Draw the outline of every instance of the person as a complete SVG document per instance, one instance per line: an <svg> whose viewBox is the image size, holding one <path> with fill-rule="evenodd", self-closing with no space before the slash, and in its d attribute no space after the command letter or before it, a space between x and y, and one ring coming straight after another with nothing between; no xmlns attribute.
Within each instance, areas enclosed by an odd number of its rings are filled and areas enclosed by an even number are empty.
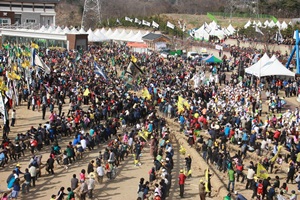
<svg viewBox="0 0 300 200"><path fill-rule="evenodd" d="M13 185L13 189L10 196L11 199L17 199L19 191L20 191L20 179L18 178L16 179L15 180L15 181Z"/></svg>
<svg viewBox="0 0 300 200"><path fill-rule="evenodd" d="M90 177L88 181L88 196L89 198L93 198L93 191L95 187L95 182L94 178L96 178L91 174L90 173Z"/></svg>
<svg viewBox="0 0 300 200"><path fill-rule="evenodd" d="M104 172L105 174L103 166L99 163L97 169L96 169L98 177L98 183L101 184L103 183Z"/></svg>
<svg viewBox="0 0 300 200"><path fill-rule="evenodd" d="M9 198L7 193L4 193L1 198L1 200L8 200L8 198Z"/></svg>
<svg viewBox="0 0 300 200"><path fill-rule="evenodd" d="M48 173L48 174L52 173L50 174L54 175L54 169L53 171L54 167L54 164L55 160L53 159L51 155L50 156L47 161L47 165L46 170Z"/></svg>
<svg viewBox="0 0 300 200"><path fill-rule="evenodd" d="M50 200L57 200L56 195L53 194L53 196L52 194Z"/></svg>
<svg viewBox="0 0 300 200"><path fill-rule="evenodd" d="M292 190L291 193L290 200L297 200L297 196L295 190Z"/></svg>
<svg viewBox="0 0 300 200"><path fill-rule="evenodd" d="M11 115L12 117L11 122L11 126L14 127L16 119L16 111L17 110L13 109Z"/></svg>
<svg viewBox="0 0 300 200"><path fill-rule="evenodd" d="M199 186L199 192L200 200L205 200L206 199L205 184L203 180L201 178Z"/></svg>
<svg viewBox="0 0 300 200"><path fill-rule="evenodd" d="M273 200L276 195L275 188L274 184L272 187L271 186L267 194L267 200Z"/></svg>
<svg viewBox="0 0 300 200"><path fill-rule="evenodd" d="M89 173L94 172L94 160L91 160L88 165L87 170L87 174L91 174Z"/></svg>
<svg viewBox="0 0 300 200"><path fill-rule="evenodd" d="M224 200L231 200L231 193L228 193L224 198Z"/></svg>
<svg viewBox="0 0 300 200"><path fill-rule="evenodd" d="M67 189L68 193L67 200L75 200L75 195L71 188L69 186Z"/></svg>
<svg viewBox="0 0 300 200"><path fill-rule="evenodd" d="M184 175L182 168L180 171L179 177L179 181L180 193L180 197L183 198L184 194L184 186L186 177L185 174Z"/></svg>
<svg viewBox="0 0 300 200"><path fill-rule="evenodd" d="M186 167L188 175L188 177L191 177L191 173L190 173L192 161L190 154L188 154L188 155L185 159L186 163Z"/></svg>
<svg viewBox="0 0 300 200"><path fill-rule="evenodd" d="M64 193L64 189L66 188L63 187L62 186L58 192L57 196L57 200L63 200L64 199L64 195L66 195L66 193Z"/></svg>
<svg viewBox="0 0 300 200"><path fill-rule="evenodd" d="M37 169L34 165L30 165L29 168L29 174L30 172L32 186L35 187L36 176L37 174Z"/></svg>
<svg viewBox="0 0 300 200"><path fill-rule="evenodd" d="M22 185L22 192L25 192L25 189L28 194L29 192L29 188L31 180L31 176L29 172L28 168L25 169L24 177L25 183L24 181L24 185L23 187ZM24 189L23 188L24 187Z"/></svg>
<svg viewBox="0 0 300 200"><path fill-rule="evenodd" d="M73 174L73 176L71 180L71 188L73 192L78 186L78 182L79 182L77 178L76 179L76 174Z"/></svg>
<svg viewBox="0 0 300 200"><path fill-rule="evenodd" d="M247 180L245 189L248 189L250 185L250 189L253 184L255 172L252 166L251 165L248 169L247 174Z"/></svg>
<svg viewBox="0 0 300 200"><path fill-rule="evenodd" d="M228 171L228 178L229 180L227 190L230 191L230 184L232 184L231 192L232 191L233 192L234 191L235 177L235 172L231 167Z"/></svg>
<svg viewBox="0 0 300 200"><path fill-rule="evenodd" d="M79 181L81 182L80 191L80 200L86 200L86 195L88 192L88 187L87 183L83 180Z"/></svg>
<svg viewBox="0 0 300 200"><path fill-rule="evenodd" d="M246 198L241 194L236 191L234 192L235 196L235 200L247 200L247 198Z"/></svg>

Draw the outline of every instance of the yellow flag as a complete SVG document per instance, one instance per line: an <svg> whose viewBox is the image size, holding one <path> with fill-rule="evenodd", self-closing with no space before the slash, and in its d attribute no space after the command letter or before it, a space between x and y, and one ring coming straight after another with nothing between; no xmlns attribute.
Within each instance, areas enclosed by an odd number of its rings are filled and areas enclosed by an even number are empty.
<svg viewBox="0 0 300 200"><path fill-rule="evenodd" d="M188 102L183 97L179 96L178 99L177 105L178 109L178 113L180 113L184 111L185 109L185 108L189 110L190 108L190 106Z"/></svg>
<svg viewBox="0 0 300 200"><path fill-rule="evenodd" d="M268 173L264 166L262 164L258 163L257 166L257 173L256 171L257 177L258 177L262 179L265 179L269 177Z"/></svg>
<svg viewBox="0 0 300 200"><path fill-rule="evenodd" d="M274 163L276 160L281 151L282 147L281 145L279 146L278 147L277 153L274 155L274 157L270 159L270 162Z"/></svg>
<svg viewBox="0 0 300 200"><path fill-rule="evenodd" d="M142 91L142 97L148 100L152 99L151 98L151 96L147 88L144 88Z"/></svg>
<svg viewBox="0 0 300 200"><path fill-rule="evenodd" d="M136 57L132 55L131 57L131 61L135 63L137 62L137 58Z"/></svg>
<svg viewBox="0 0 300 200"><path fill-rule="evenodd" d="M207 168L205 172L205 180L206 178L205 186L205 190L206 192L210 192L208 185L209 179L209 169Z"/></svg>
<svg viewBox="0 0 300 200"><path fill-rule="evenodd" d="M84 92L83 96L88 96L90 93L89 89L87 87L86 90Z"/></svg>

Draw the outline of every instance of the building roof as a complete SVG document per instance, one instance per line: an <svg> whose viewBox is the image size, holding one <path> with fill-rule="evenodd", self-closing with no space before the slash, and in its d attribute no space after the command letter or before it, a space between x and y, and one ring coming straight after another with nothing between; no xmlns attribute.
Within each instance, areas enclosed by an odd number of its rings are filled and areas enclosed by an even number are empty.
<svg viewBox="0 0 300 200"><path fill-rule="evenodd" d="M1 0L5 2L18 3L58 3L61 1L59 0Z"/></svg>
<svg viewBox="0 0 300 200"><path fill-rule="evenodd" d="M143 40L155 40L163 36L162 34L161 34L150 33L142 37Z"/></svg>

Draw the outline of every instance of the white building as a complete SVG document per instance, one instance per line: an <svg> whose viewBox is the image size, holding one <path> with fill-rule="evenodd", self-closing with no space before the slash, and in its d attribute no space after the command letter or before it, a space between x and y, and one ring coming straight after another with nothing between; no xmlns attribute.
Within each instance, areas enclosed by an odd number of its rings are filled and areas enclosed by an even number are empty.
<svg viewBox="0 0 300 200"><path fill-rule="evenodd" d="M59 2L59 0L0 0L0 26L3 25L17 24L22 25L31 24L35 24L40 26L45 25L50 25L55 26L55 15L56 17L55 7Z"/></svg>

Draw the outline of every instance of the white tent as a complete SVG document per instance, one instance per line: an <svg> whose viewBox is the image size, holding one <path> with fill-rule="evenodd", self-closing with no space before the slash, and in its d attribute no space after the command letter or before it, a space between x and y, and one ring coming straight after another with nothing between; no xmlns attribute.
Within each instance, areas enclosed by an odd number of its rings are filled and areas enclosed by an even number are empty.
<svg viewBox="0 0 300 200"><path fill-rule="evenodd" d="M209 34L211 36L215 36L219 38L219 39L223 39L225 37L225 33L221 30L216 28L214 30L213 28Z"/></svg>
<svg viewBox="0 0 300 200"><path fill-rule="evenodd" d="M195 38L198 39L203 40L201 39L205 40L209 40L209 33L208 35L207 31L204 30L204 26L206 25L202 25L199 29L196 30L194 36L195 34Z"/></svg>
<svg viewBox="0 0 300 200"><path fill-rule="evenodd" d="M268 26L268 27L273 28L276 24L275 25L274 21L271 21Z"/></svg>
<svg viewBox="0 0 300 200"><path fill-rule="evenodd" d="M125 36L127 37L121 38L120 39L120 40L125 41L131 41L131 38L136 34L133 30L129 30L131 31Z"/></svg>
<svg viewBox="0 0 300 200"><path fill-rule="evenodd" d="M287 29L288 25L284 20L281 25L281 29L283 30Z"/></svg>
<svg viewBox="0 0 300 200"><path fill-rule="evenodd" d="M264 26L267 27L269 26L269 21L267 19L264 23Z"/></svg>
<svg viewBox="0 0 300 200"><path fill-rule="evenodd" d="M255 20L254 22L253 20L252 25L255 25L256 27L257 24Z"/></svg>
<svg viewBox="0 0 300 200"><path fill-rule="evenodd" d="M58 26L55 31L55 33L62 33L63 31L60 26Z"/></svg>
<svg viewBox="0 0 300 200"><path fill-rule="evenodd" d="M113 32L110 27L105 34L106 37L110 38L110 37L113 33Z"/></svg>
<svg viewBox="0 0 300 200"><path fill-rule="evenodd" d="M63 30L64 33L69 33L70 31L68 27L65 27Z"/></svg>
<svg viewBox="0 0 300 200"><path fill-rule="evenodd" d="M88 41L91 42L100 42L105 41L103 39L95 35L93 31L90 29L86 32L88 35Z"/></svg>
<svg viewBox="0 0 300 200"><path fill-rule="evenodd" d="M106 36L107 35L102 34L100 30L98 28L95 32L94 30L94 35L97 36L98 40L101 41L106 41L110 39ZM94 42L99 42L97 41L96 41Z"/></svg>
<svg viewBox="0 0 300 200"><path fill-rule="evenodd" d="M288 24L289 25L293 25L291 20Z"/></svg>
<svg viewBox="0 0 300 200"><path fill-rule="evenodd" d="M260 77L261 68L270 61L270 60L269 56L265 53L260 59L260 60L251 66L245 69L245 71L246 73L254 75Z"/></svg>
<svg viewBox="0 0 300 200"><path fill-rule="evenodd" d="M262 27L262 23L259 21L258 20L257 25L258 27Z"/></svg>
<svg viewBox="0 0 300 200"><path fill-rule="evenodd" d="M47 30L44 25L38 30L42 32L43 32Z"/></svg>
<svg viewBox="0 0 300 200"><path fill-rule="evenodd" d="M53 26L49 26L49 29L48 27L47 32L51 33L55 31L55 28Z"/></svg>
<svg viewBox="0 0 300 200"><path fill-rule="evenodd" d="M142 37L145 35L147 34L145 34L140 31L139 30L136 34L136 35L133 36L130 41L135 42L143 42Z"/></svg>
<svg viewBox="0 0 300 200"><path fill-rule="evenodd" d="M86 34L86 32L81 26L81 29L79 31L80 34Z"/></svg>
<svg viewBox="0 0 300 200"><path fill-rule="evenodd" d="M244 26L245 29L249 27L251 25L251 21L249 20Z"/></svg>
<svg viewBox="0 0 300 200"><path fill-rule="evenodd" d="M100 30L101 33L105 35L107 31L106 30L104 27Z"/></svg>
<svg viewBox="0 0 300 200"><path fill-rule="evenodd" d="M218 26L216 22L214 21L212 21L208 26L211 28L216 28ZM206 23L206 22L205 21L205 23Z"/></svg>
<svg viewBox="0 0 300 200"><path fill-rule="evenodd" d="M261 68L260 73L260 77L269 76L276 76L274 75L281 76L290 76L294 77L295 75L295 73L289 70L279 61L278 60L275 56L274 54L273 57L269 60L271 61L267 63Z"/></svg>
<svg viewBox="0 0 300 200"><path fill-rule="evenodd" d="M236 31L234 27L230 24L227 28L228 31L232 34L234 34Z"/></svg>
<svg viewBox="0 0 300 200"><path fill-rule="evenodd" d="M276 25L280 30L281 28L281 24L278 20L276 23Z"/></svg>
<svg viewBox="0 0 300 200"><path fill-rule="evenodd" d="M115 38L115 40L124 40L124 39L128 34L128 32L124 29L119 33L118 37Z"/></svg>
<svg viewBox="0 0 300 200"><path fill-rule="evenodd" d="M70 32L70 33L77 34L79 33L78 30L74 27L73 27Z"/></svg>
<svg viewBox="0 0 300 200"><path fill-rule="evenodd" d="M121 31L120 31L117 29L108 37L112 40L118 40L119 36Z"/></svg>

